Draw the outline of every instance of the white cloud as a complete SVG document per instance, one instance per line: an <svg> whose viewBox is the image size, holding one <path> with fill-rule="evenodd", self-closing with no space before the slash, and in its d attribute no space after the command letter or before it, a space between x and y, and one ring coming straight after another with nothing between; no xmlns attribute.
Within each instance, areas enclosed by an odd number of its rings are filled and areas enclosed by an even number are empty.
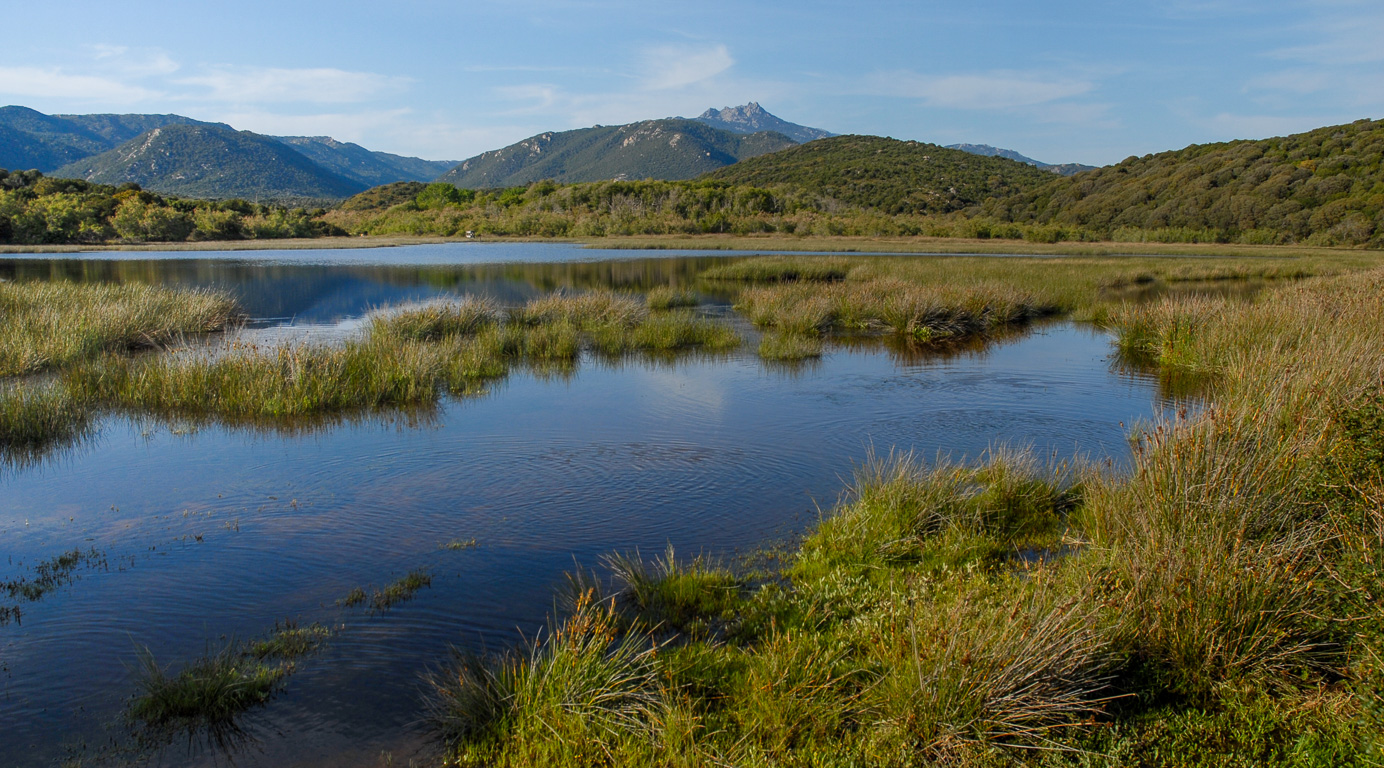
<svg viewBox="0 0 1384 768"><path fill-rule="evenodd" d="M106 77L69 73L60 68L45 69L34 67L0 67L0 94L30 98L65 99L116 104L127 104L150 100L159 96L158 92Z"/></svg>
<svg viewBox="0 0 1384 768"><path fill-rule="evenodd" d="M719 75L733 66L734 60L725 44L705 48L699 48L681 45L664 45L647 48L642 52L641 87L648 90L671 90L680 89L706 81Z"/></svg>
<svg viewBox="0 0 1384 768"><path fill-rule="evenodd" d="M180 68L180 64L163 51L156 49L133 49L123 46L99 44L91 46L93 56L104 73L117 72L125 77L138 78L172 74Z"/></svg>
<svg viewBox="0 0 1384 768"><path fill-rule="evenodd" d="M409 83L408 79L363 72L354 72L331 68L285 69L277 68L220 68L210 70L203 74L174 80L176 84L204 89L199 98L238 104L251 104L297 102L320 103L349 103L366 101L381 93L406 87Z"/></svg>
<svg viewBox="0 0 1384 768"><path fill-rule="evenodd" d="M909 71L877 72L867 78L866 89L869 94L917 99L932 107L960 109L1006 109L1043 104L1086 94L1093 90L1094 84L1088 80L1058 77L1044 77L1012 72L997 72L978 74L927 75Z"/></svg>

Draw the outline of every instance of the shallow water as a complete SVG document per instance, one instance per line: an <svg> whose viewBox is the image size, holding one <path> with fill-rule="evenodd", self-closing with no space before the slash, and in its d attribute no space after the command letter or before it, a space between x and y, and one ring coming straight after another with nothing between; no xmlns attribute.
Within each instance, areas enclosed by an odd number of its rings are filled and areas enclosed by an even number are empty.
<svg viewBox="0 0 1384 768"><path fill-rule="evenodd" d="M540 629L564 572L614 551L709 553L728 557L801 532L834 503L852 468L874 448L973 456L998 443L1028 445L1063 458L1079 453L1123 463L1128 454L1123 425L1166 408L1155 381L1112 364L1108 339L1089 329L1058 321L987 346L943 354L899 353L877 344L833 348L821 362L795 369L768 367L753 356L754 343L729 356L606 364L587 359L567 379L515 374L481 398L445 401L431 412L361 417L295 434L109 419L94 440L36 468L0 470L0 581L14 578L39 561L80 546L103 552L105 566L79 569L76 580L37 602L23 604L23 620L0 628L0 765L48 765L83 741L91 752L114 734L124 701L133 693L136 649L146 646L164 664L182 664L228 638L265 634L278 620L319 621L339 630L322 651L302 661L281 695L246 719L253 741L236 765L379 765L387 753L400 765L433 749L421 720L419 672L446 659L449 647L498 649ZM340 262L321 252L289 252L286 264L261 255L117 260L0 259L0 276L67 275L226 287L239 292L266 327L278 316L347 326L370 306L446 293L475 292L517 298L561 287L643 288L687 279L720 257L620 253L614 262L481 264L491 246L454 246L471 264L448 264L448 254L348 251ZM354 586L383 586L416 567L430 569L432 585L384 614L335 606ZM169 764L214 763L223 755L179 747L164 757ZM541 246L544 258L589 257L592 252ZM473 538L475 548L444 551L442 543Z"/></svg>

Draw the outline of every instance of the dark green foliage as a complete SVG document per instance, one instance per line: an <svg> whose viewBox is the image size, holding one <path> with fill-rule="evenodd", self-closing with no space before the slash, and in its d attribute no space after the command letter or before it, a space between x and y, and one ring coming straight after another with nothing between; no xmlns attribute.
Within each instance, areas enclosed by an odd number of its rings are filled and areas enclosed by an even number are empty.
<svg viewBox="0 0 1384 768"><path fill-rule="evenodd" d="M1365 120L1280 138L1190 146L1186 149L1139 157L986 203L985 213L1005 220L1086 228L1108 239L1172 242L1306 243L1316 245L1384 245L1384 121Z"/></svg>
<svg viewBox="0 0 1384 768"><path fill-rule="evenodd" d="M709 174L707 178L748 186L775 188L785 186L831 198L845 204L891 214L944 213L966 209L990 198L1025 192L1051 181L1052 175L1025 164L999 157L984 157L931 144L869 136L842 136L820 140L745 161Z"/></svg>
<svg viewBox="0 0 1384 768"><path fill-rule="evenodd" d="M413 202L421 192L429 186L421 182L405 181L374 187L349 198L338 205L338 209L345 211L364 211L383 210L397 205Z"/></svg>
<svg viewBox="0 0 1384 768"><path fill-rule="evenodd" d="M366 184L333 173L287 145L269 137L212 126L169 125L149 131L109 151L58 168L56 175L74 177L105 184L133 182L158 193L213 198L241 197L256 200L302 201L345 198L366 188Z"/></svg>
<svg viewBox="0 0 1384 768"><path fill-rule="evenodd" d="M30 245L55 244L99 244L114 240L130 242L163 242L316 237L346 234L341 229L319 218L322 210L290 209L236 199L214 202L167 197L144 191L140 184L128 180L115 186L76 179L48 177L36 171L10 172L0 168L0 242Z"/></svg>
<svg viewBox="0 0 1384 768"><path fill-rule="evenodd" d="M563 132L546 132L505 148L487 152L463 162L437 179L463 188L490 189L513 187L551 178L564 183L589 182L612 179L687 179L747 158L795 145L788 137L774 133L737 134L690 120L664 119L617 126L602 126Z"/></svg>
<svg viewBox="0 0 1384 768"><path fill-rule="evenodd" d="M415 200L418 207L424 209L437 209L449 206L458 206L469 203L475 200L476 194L474 190L461 190L449 183L443 182L436 182L424 188L417 196Z"/></svg>

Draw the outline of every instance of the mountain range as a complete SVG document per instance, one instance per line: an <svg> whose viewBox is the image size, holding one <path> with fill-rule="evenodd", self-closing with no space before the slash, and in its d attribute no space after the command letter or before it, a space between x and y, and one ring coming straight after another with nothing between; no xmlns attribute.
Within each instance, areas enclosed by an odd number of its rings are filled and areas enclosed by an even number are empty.
<svg viewBox="0 0 1384 768"><path fill-rule="evenodd" d="M358 145L325 137L276 137L235 130L226 124L201 121L178 115L137 114L47 115L22 106L0 107L0 169L37 169L47 174L115 184L133 182L156 192L214 198L242 197L261 200L335 200L375 185L399 181L430 181L455 165L455 161L431 161L368 150Z"/></svg>
<svg viewBox="0 0 1384 768"><path fill-rule="evenodd" d="M616 126L603 126L560 132L542 133L515 144L470 158L437 179L462 188L494 188L518 186L549 178L561 183L652 178L667 180L687 179L746 159L796 145L796 141L780 133L766 131L744 134L715 128L700 122L675 117Z"/></svg>
<svg viewBox="0 0 1384 768"><path fill-rule="evenodd" d="M783 134L797 143L804 143L818 139L838 135L823 130L795 124L781 119L764 110L756 101L742 106L708 110L695 119L698 122L735 133L748 134L767 131Z"/></svg>
<svg viewBox="0 0 1384 768"><path fill-rule="evenodd" d="M513 187L549 178L564 183L628 179L686 180L770 153L836 137L833 133L785 121L752 102L741 106L710 109L693 119L673 118L538 134L509 146L461 161L432 161L375 151L325 136L268 136L178 115L138 114L47 115L21 106L0 107L0 169L37 169L47 174L115 185L131 182L158 193L219 199L239 197L260 201L334 201L380 185L438 180L474 189ZM951 148L976 155L1000 157L1066 175L1088 168L1076 165L1056 166L1037 162L1010 150L967 144Z"/></svg>

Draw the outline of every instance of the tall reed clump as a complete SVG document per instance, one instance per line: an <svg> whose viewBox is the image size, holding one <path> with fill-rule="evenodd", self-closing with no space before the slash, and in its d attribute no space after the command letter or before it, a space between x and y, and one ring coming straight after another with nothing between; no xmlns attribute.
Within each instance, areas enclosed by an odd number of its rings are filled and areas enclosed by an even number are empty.
<svg viewBox="0 0 1384 768"><path fill-rule="evenodd" d="M1268 292L1250 303L1201 300L1126 307L1110 316L1123 346L1149 352L1160 364L1208 372L1212 407L1185 422L1166 424L1141 433L1133 475L1093 481L1081 524L1101 557L1091 559L1119 618L1115 642L1131 660L1129 686L1211 706L1244 688L1280 696L1356 677L1377 651L1384 613L1360 603L1359 594L1376 592L1384 543L1376 511L1382 488L1378 468L1353 478L1344 459L1363 449L1349 427L1384 381L1384 351L1378 341L1384 322L1384 271L1344 278L1318 279Z"/></svg>
<svg viewBox="0 0 1384 768"><path fill-rule="evenodd" d="M660 311L697 306L700 302L700 298L695 291L678 289L671 286L659 286L650 290L646 296L646 303L650 310Z"/></svg>
<svg viewBox="0 0 1384 768"><path fill-rule="evenodd" d="M613 609L599 604L590 593L578 601L575 611L544 637L535 638L521 653L492 659L460 656L452 665L428 676L431 715L447 739L457 747L457 760L464 765L607 765L617 753L649 754L667 707L655 660L659 649L637 632L620 634Z"/></svg>
<svg viewBox="0 0 1384 768"><path fill-rule="evenodd" d="M201 290L179 290L143 285L82 284L53 282L5 283L0 283L0 376L20 375L53 369L108 353L165 345L181 335L211 332L222 329L239 316L236 303L226 294Z"/></svg>
<svg viewBox="0 0 1384 768"><path fill-rule="evenodd" d="M922 342L938 341L991 332L1058 312L1060 305L1045 301L1024 290L1005 284L978 284L959 286L924 286L895 278L825 285L793 284L744 289L736 306L756 324L790 334L817 335L830 331L888 331Z"/></svg>
<svg viewBox="0 0 1384 768"><path fill-rule="evenodd" d="M17 383L7 385L0 382L0 463L22 465L36 461L56 449L78 443L91 431L92 410L88 404L63 387L52 384Z"/></svg>

